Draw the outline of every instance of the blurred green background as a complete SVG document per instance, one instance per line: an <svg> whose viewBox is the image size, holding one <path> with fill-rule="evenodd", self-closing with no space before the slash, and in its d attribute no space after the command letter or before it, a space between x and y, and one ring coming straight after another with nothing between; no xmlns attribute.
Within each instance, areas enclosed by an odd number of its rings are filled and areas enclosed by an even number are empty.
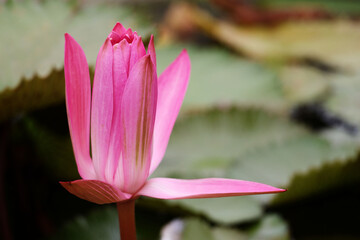
<svg viewBox="0 0 360 240"><path fill-rule="evenodd" d="M160 74L183 48L187 48L192 64L191 79L181 112L176 124L164 159L154 176L185 178L222 177L256 181L287 189L286 193L274 195L168 201L140 198L137 203L137 228L139 239L186 240L213 240L360 239L360 156L360 2L355 0L252 0L197 0L189 1L152 0L134 1L61 0L17 1L0 1L0 239L119 239L116 206L100 206L76 198L60 186L59 181L78 179L68 128L64 97L64 77L63 72L64 32L70 33L83 47L93 74L96 55L104 39L117 21L141 34L146 43L154 33L157 53L158 70Z"/></svg>

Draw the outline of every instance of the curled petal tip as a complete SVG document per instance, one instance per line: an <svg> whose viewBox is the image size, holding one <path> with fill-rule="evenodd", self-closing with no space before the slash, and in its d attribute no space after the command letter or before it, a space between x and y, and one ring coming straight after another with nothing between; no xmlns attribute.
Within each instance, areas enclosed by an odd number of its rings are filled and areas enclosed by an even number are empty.
<svg viewBox="0 0 360 240"><path fill-rule="evenodd" d="M150 42L154 42L154 35L152 34L151 34L149 43Z"/></svg>
<svg viewBox="0 0 360 240"><path fill-rule="evenodd" d="M119 22L116 22L115 26L114 26L113 30L117 28L116 27L120 26L124 26Z"/></svg>
<svg viewBox="0 0 360 240"><path fill-rule="evenodd" d="M154 37L155 36L151 35L150 40L148 45L148 49L147 53L151 56L152 61L156 67L157 64L156 61L156 56L154 44Z"/></svg>
<svg viewBox="0 0 360 240"><path fill-rule="evenodd" d="M121 35L125 32L126 32L126 30L124 26L119 22L117 22L113 28L112 31L113 31Z"/></svg>
<svg viewBox="0 0 360 240"><path fill-rule="evenodd" d="M75 41L73 37L68 33L65 33L64 36L66 42L70 40L71 40Z"/></svg>
<svg viewBox="0 0 360 240"><path fill-rule="evenodd" d="M180 54L180 56L185 58L185 60L189 66L188 65L189 69L191 65L190 60L190 59L187 49L183 49Z"/></svg>
<svg viewBox="0 0 360 240"><path fill-rule="evenodd" d="M187 57L190 62L190 59L187 49L184 49L180 52L179 57L183 57L181 56L185 57L186 55L186 59Z"/></svg>

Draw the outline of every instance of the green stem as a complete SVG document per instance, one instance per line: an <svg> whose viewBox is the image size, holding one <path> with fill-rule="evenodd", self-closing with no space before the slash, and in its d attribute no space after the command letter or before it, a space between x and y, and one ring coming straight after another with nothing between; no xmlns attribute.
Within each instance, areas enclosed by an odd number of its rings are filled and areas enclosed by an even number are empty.
<svg viewBox="0 0 360 240"><path fill-rule="evenodd" d="M136 236L135 215L135 199L131 199L126 201L117 203L117 206L119 221L120 232L121 240L136 240Z"/></svg>

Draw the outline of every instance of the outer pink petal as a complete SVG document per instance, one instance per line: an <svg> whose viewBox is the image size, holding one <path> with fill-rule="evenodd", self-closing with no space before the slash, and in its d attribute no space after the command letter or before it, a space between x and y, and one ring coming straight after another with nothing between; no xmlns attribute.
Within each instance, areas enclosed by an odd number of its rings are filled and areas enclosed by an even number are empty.
<svg viewBox="0 0 360 240"><path fill-rule="evenodd" d="M118 179L115 180L115 174L119 164L122 165L120 157L122 146L122 135L121 106L123 93L127 79L128 75L127 70L128 61L130 53L130 47L127 41L124 38L120 43L113 46L114 55L113 70L113 87L114 97L113 114L110 141L108 159L105 174L106 181L118 187L122 186L124 180ZM122 175L118 177L122 177Z"/></svg>
<svg viewBox="0 0 360 240"><path fill-rule="evenodd" d="M144 184L148 176L151 158L151 154L153 133L156 110L157 94L157 81L155 67L151 60L150 56L146 55L137 62L130 73L128 80L125 87L122 103L122 118L124 132L123 137L123 158L124 180L124 186L122 190L129 193L134 193Z"/></svg>
<svg viewBox="0 0 360 240"><path fill-rule="evenodd" d="M187 89L190 75L190 60L186 50L183 50L175 60L161 75L158 81L158 96L157 113L155 122L153 154L150 171L150 175L155 170L161 161L165 153L166 149L175 121L177 117Z"/></svg>
<svg viewBox="0 0 360 240"><path fill-rule="evenodd" d="M144 56L145 56L146 52L144 45L142 41L141 37L135 36L133 41L131 44L131 52L129 62L129 71L127 72L131 72L131 70L137 62L138 60Z"/></svg>
<svg viewBox="0 0 360 240"><path fill-rule="evenodd" d="M286 190L284 190L260 183L238 180L214 178L203 179L187 180L164 178L154 178L147 181L147 182L144 186L137 194L160 199L175 199L198 198L208 198L219 197L236 196L282 192Z"/></svg>
<svg viewBox="0 0 360 240"><path fill-rule="evenodd" d="M69 34L65 34L65 52L64 67L66 91L66 101L67 111L70 133L77 165L80 176L85 179L94 178L95 176L94 168L90 157L89 148L90 114L90 104L91 96L90 83L89 70L85 55L81 47Z"/></svg>
<svg viewBox="0 0 360 240"><path fill-rule="evenodd" d="M95 180L75 180L77 181L65 182L60 182L63 187L71 193L80 198L94 203L100 204L113 203L118 202L129 199L131 197L129 194L123 193L118 189L107 183L101 181Z"/></svg>
<svg viewBox="0 0 360 240"><path fill-rule="evenodd" d="M93 87L92 105L91 114L91 132L92 154L95 171L99 180L105 180L105 169L107 160L110 138L113 110L113 51L111 43L109 39L107 39L101 49L97 58Z"/></svg>

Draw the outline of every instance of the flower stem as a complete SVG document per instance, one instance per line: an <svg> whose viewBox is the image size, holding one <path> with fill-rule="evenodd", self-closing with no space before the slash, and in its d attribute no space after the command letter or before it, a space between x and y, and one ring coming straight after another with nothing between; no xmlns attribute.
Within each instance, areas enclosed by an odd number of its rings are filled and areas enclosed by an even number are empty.
<svg viewBox="0 0 360 240"><path fill-rule="evenodd" d="M131 199L126 201L117 203L117 207L119 220L120 234L121 240L136 240L136 236L135 215L135 199Z"/></svg>

